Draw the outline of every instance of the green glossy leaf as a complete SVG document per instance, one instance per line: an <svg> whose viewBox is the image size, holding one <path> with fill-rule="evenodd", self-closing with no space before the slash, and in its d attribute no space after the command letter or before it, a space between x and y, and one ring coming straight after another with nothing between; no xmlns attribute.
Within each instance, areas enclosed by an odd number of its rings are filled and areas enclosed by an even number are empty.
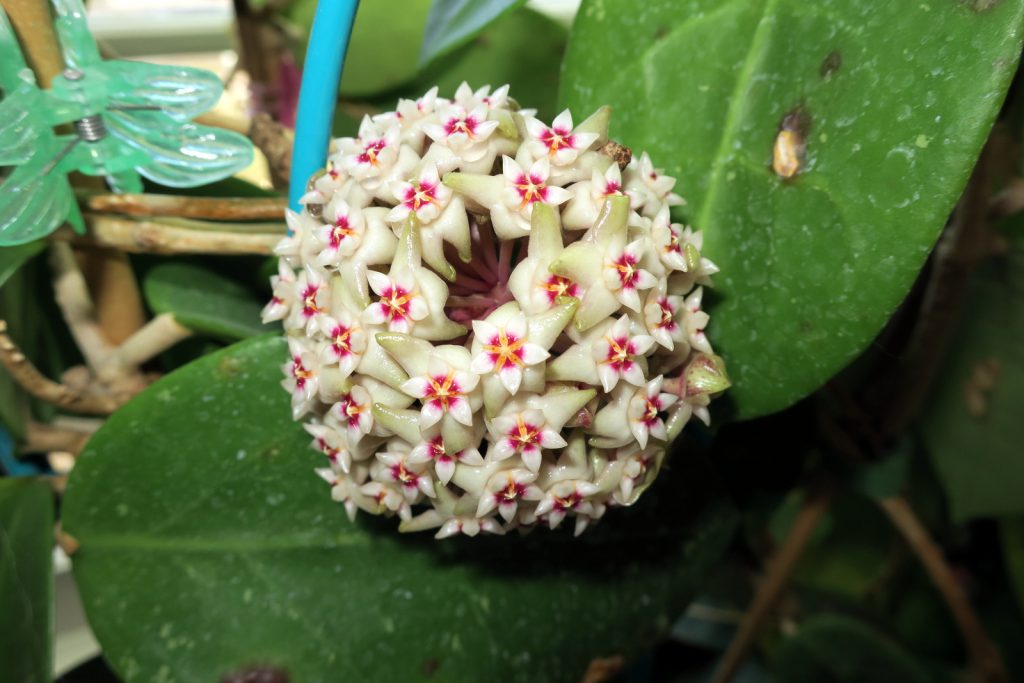
<svg viewBox="0 0 1024 683"><path fill-rule="evenodd" d="M464 44L476 36L489 24L515 7L524 5L526 0L434 0L427 18L424 36L420 51L419 60L420 65L424 65Z"/></svg>
<svg viewBox="0 0 1024 683"><path fill-rule="evenodd" d="M595 530L574 541L568 532L436 542L430 535L400 536L395 519L362 518L353 525L312 471L323 458L308 447L309 437L289 416L288 396L279 388L279 365L287 353L283 340L264 336L206 357L161 380L114 415L90 441L70 477L64 505L64 528L81 543L73 567L91 625L115 669L128 681L213 680L248 664L283 667L294 681L578 681L591 656L632 652L666 630L690 597L696 578L721 554L735 527L736 512L708 491L709 472L700 457L681 458L633 509L612 510Z"/></svg>
<svg viewBox="0 0 1024 683"><path fill-rule="evenodd" d="M42 251L45 247L45 243L41 241L36 241L17 246L0 248L0 287L30 259Z"/></svg>
<svg viewBox="0 0 1024 683"><path fill-rule="evenodd" d="M361 0L357 14L346 58L340 89L342 95L350 97L366 97L393 89L410 81L418 71L418 52L423 39L426 22L432 0L403 0L399 3L389 0ZM288 17L306 41L312 26L317 0L297 0L287 10Z"/></svg>
<svg viewBox="0 0 1024 683"><path fill-rule="evenodd" d="M817 388L868 345L908 291L964 184L1007 89L1021 51L1022 0L996 2L831 0L808 3L789 0L649 0L640 5L630 0L585 0L575 23L563 72L562 98L580 117L607 103L614 107L610 134L637 151L645 150L678 181L677 189L687 198L686 219L705 232L705 253L722 268L715 281L718 298L709 333L728 365L741 418L777 411ZM773 147L782 126L806 142L806 151L799 173L787 181L772 172Z"/></svg>
<svg viewBox="0 0 1024 683"><path fill-rule="evenodd" d="M1012 249L1007 255L994 258L979 269L967 295L965 310L959 329L950 342L950 350L942 365L941 375L923 412L923 433L937 473L950 500L952 517L958 521L984 516L1024 514L1024 460L1021 456L1021 445L1024 441L1024 422L1021 418L1021 407L1024 403L1024 289L1024 229L1011 236Z"/></svg>
<svg viewBox="0 0 1024 683"><path fill-rule="evenodd" d="M236 281L210 268L187 262L169 261L155 266L147 271L143 279L143 292L148 305L157 313L170 313L185 327L223 339L236 340L262 333L274 328L260 323L260 314L263 304L253 293Z"/></svg>
<svg viewBox="0 0 1024 683"><path fill-rule="evenodd" d="M51 488L45 482L20 478L0 478L0 671L4 680L21 683L46 683L51 680L53 624L53 593L52 558L53 501Z"/></svg>
<svg viewBox="0 0 1024 683"><path fill-rule="evenodd" d="M777 680L795 683L828 681L847 683L863 683L867 681L899 681L903 683L933 683L935 679L929 669L884 634L856 619L838 614L825 614L811 617L801 624L796 634L785 640L774 656L771 668Z"/></svg>
<svg viewBox="0 0 1024 683"><path fill-rule="evenodd" d="M556 115L559 69L566 44L567 33L564 27L548 17L527 8L521 8L506 14L490 25L471 43L439 59L418 75L408 94L418 96L434 85L438 85L441 95L450 97L461 82L465 81L475 88L485 85L495 87L510 84L510 95L524 107L537 109L539 117L548 121Z"/></svg>

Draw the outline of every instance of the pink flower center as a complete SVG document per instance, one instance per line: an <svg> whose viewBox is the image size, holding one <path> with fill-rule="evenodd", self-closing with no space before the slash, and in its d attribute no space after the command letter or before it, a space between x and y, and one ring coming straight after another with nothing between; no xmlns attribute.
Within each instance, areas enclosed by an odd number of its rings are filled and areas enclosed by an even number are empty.
<svg viewBox="0 0 1024 683"><path fill-rule="evenodd" d="M504 330L499 330L483 347L498 371L508 366L523 366L523 348L524 342L514 335L510 335Z"/></svg>
<svg viewBox="0 0 1024 683"><path fill-rule="evenodd" d="M540 136L540 141L547 145L549 151L549 155L553 155L563 148L574 149L576 144L575 138L570 129L559 127L546 129Z"/></svg>
<svg viewBox="0 0 1024 683"><path fill-rule="evenodd" d="M306 382L314 376L313 371L305 368L300 357L298 356L294 356L291 372L296 382L296 389L304 389Z"/></svg>
<svg viewBox="0 0 1024 683"><path fill-rule="evenodd" d="M457 133L464 133L472 140L475 136L475 131L480 122L474 117L470 115L462 117L452 117L445 122L444 127L446 135L450 136Z"/></svg>
<svg viewBox="0 0 1024 683"><path fill-rule="evenodd" d="M438 405L443 409L446 410L461 397L461 388L454 377L454 373L449 372L447 375L438 375L428 378L428 385L425 399Z"/></svg>
<svg viewBox="0 0 1024 683"><path fill-rule="evenodd" d="M513 503L526 494L526 485L517 482L510 477L506 486L494 494L495 501L500 505Z"/></svg>
<svg viewBox="0 0 1024 683"><path fill-rule="evenodd" d="M661 409L661 401L659 396L656 394L653 396L647 396L645 400L645 410L641 418L644 423L649 427L653 426L658 420L658 414Z"/></svg>
<svg viewBox="0 0 1024 683"><path fill-rule="evenodd" d="M622 288L627 289L634 288L639 275L637 266L638 260L635 255L628 252L623 252L623 254L612 264L618 274Z"/></svg>
<svg viewBox="0 0 1024 683"><path fill-rule="evenodd" d="M660 319L657 324L657 328L665 329L671 332L677 327L674 316L676 312L666 297L661 297L657 302L661 310Z"/></svg>
<svg viewBox="0 0 1024 683"><path fill-rule="evenodd" d="M607 180L603 191L602 196L606 197L614 195L622 195L620 182L613 180Z"/></svg>
<svg viewBox="0 0 1024 683"><path fill-rule="evenodd" d="M509 432L508 437L512 443L516 450L531 450L539 444L540 440L540 429L538 426L525 422L521 417L517 419L517 425Z"/></svg>
<svg viewBox="0 0 1024 683"><path fill-rule="evenodd" d="M316 442L317 446L332 462L336 462L340 453L341 449L332 447L321 437L317 437Z"/></svg>
<svg viewBox="0 0 1024 683"><path fill-rule="evenodd" d="M633 362L631 358L635 353L635 346L631 340L627 337L621 337L617 338L607 338L609 348L604 362L619 372L627 370L632 366Z"/></svg>
<svg viewBox="0 0 1024 683"><path fill-rule="evenodd" d="M350 394L345 394L340 398L338 410L342 418L345 419L350 427L358 427L360 414L364 411L364 406L360 405Z"/></svg>
<svg viewBox="0 0 1024 683"><path fill-rule="evenodd" d="M544 201L548 193L544 179L536 174L531 174L521 173L515 182L515 186L521 198L520 208L524 207L537 201Z"/></svg>
<svg viewBox="0 0 1024 683"><path fill-rule="evenodd" d="M351 226L348 216L339 216L331 230L329 236L329 243L332 249L337 249L346 238L354 234L355 230Z"/></svg>
<svg viewBox="0 0 1024 683"><path fill-rule="evenodd" d="M414 184L405 193L403 201L404 205L412 211L418 211L422 206L430 204L439 204L436 196L437 188L436 184L422 181Z"/></svg>
<svg viewBox="0 0 1024 683"><path fill-rule="evenodd" d="M393 285L386 288L382 294L380 299L380 303L383 307L386 316L389 321L394 321L403 320L408 316L412 295L409 291L402 287L397 285Z"/></svg>
<svg viewBox="0 0 1024 683"><path fill-rule="evenodd" d="M580 292L579 286L570 279L557 275L552 275L546 280L542 286L547 292L547 297L550 303L554 303L557 298L563 296L578 297Z"/></svg>
<svg viewBox="0 0 1024 683"><path fill-rule="evenodd" d="M555 504L560 510L571 510L578 506L582 501L582 497L579 492L575 490L566 497L553 496Z"/></svg>
<svg viewBox="0 0 1024 683"><path fill-rule="evenodd" d="M351 342L352 328L338 323L331 331L332 347L335 354L340 358L344 358L352 353Z"/></svg>
<svg viewBox="0 0 1024 683"><path fill-rule="evenodd" d="M322 310L319 306L316 301L320 286L316 284L308 284L302 293L303 309L303 315L308 318L322 312Z"/></svg>
<svg viewBox="0 0 1024 683"><path fill-rule="evenodd" d="M388 145L384 139L378 139L365 144L363 153L358 156L358 162L375 166L379 165L378 159L379 153Z"/></svg>
<svg viewBox="0 0 1024 683"><path fill-rule="evenodd" d="M390 472L393 479L407 488L416 488L419 480L419 475L407 469L403 463L398 463L390 468Z"/></svg>

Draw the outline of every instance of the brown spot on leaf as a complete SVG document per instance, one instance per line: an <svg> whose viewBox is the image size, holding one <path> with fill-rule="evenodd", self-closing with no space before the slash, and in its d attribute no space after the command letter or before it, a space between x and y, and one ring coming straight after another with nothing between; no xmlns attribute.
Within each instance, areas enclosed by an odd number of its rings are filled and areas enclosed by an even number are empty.
<svg viewBox="0 0 1024 683"><path fill-rule="evenodd" d="M595 658L591 660L583 677L580 683L604 683L618 674L623 668L625 661L622 655L613 655L613 656L602 658Z"/></svg>
<svg viewBox="0 0 1024 683"><path fill-rule="evenodd" d="M433 677L440 667L440 662L436 659L431 658L431 659L424 660L421 666L421 671L425 677Z"/></svg>
<svg viewBox="0 0 1024 683"><path fill-rule="evenodd" d="M977 14L982 14L996 7L1003 0L957 0L960 4L965 6Z"/></svg>
<svg viewBox="0 0 1024 683"><path fill-rule="evenodd" d="M806 148L806 138L811 126L811 118L805 107L801 104L796 106L783 116L773 145L772 170L783 179L791 179L802 169Z"/></svg>
<svg viewBox="0 0 1024 683"><path fill-rule="evenodd" d="M253 665L244 667L236 671L227 674L220 678L220 683L289 683L290 679L285 669L272 666Z"/></svg>
<svg viewBox="0 0 1024 683"><path fill-rule="evenodd" d="M819 71L820 76L824 79L828 79L842 67L842 53L838 50L833 50L825 56L820 66Z"/></svg>
<svg viewBox="0 0 1024 683"><path fill-rule="evenodd" d="M669 32L667 27L663 25L659 25L655 31L654 36L655 41L660 40L666 36Z"/></svg>
<svg viewBox="0 0 1024 683"><path fill-rule="evenodd" d="M225 356L219 361L217 368L217 372L221 377L230 378L237 376L243 369L243 363L236 358L229 356Z"/></svg>

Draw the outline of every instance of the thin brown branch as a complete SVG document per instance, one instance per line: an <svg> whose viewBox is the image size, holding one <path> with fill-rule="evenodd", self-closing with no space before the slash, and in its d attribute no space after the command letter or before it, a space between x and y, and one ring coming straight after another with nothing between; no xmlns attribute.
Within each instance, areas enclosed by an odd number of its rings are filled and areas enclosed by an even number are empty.
<svg viewBox="0 0 1024 683"><path fill-rule="evenodd" d="M942 551L930 536L907 501L901 497L895 496L878 500L880 506L903 536L928 573L949 607L966 644L974 671L978 676L977 680L989 683L1007 683L1010 679L999 650L987 636L966 595L943 556Z"/></svg>
<svg viewBox="0 0 1024 683"><path fill-rule="evenodd" d="M6 321L0 320L0 362L18 384L36 398L73 412L104 415L112 413L127 400L128 396L103 395L75 389L47 378L28 360L7 333Z"/></svg>
<svg viewBox="0 0 1024 683"><path fill-rule="evenodd" d="M293 142L293 135L291 130L273 119L267 112L257 112L252 119L249 136L253 143L266 157L272 176L276 181L275 186L288 181L291 174L291 161Z"/></svg>
<svg viewBox="0 0 1024 683"><path fill-rule="evenodd" d="M8 18L16 34L27 62L33 71L40 85L45 88L49 88L52 80L64 67L64 62L57 39L48 2L44 0L0 0L0 4Z"/></svg>
<svg viewBox="0 0 1024 683"><path fill-rule="evenodd" d="M1012 178L1007 183L1005 187L991 199L989 206L990 218L997 219L1024 211L1024 178Z"/></svg>
<svg viewBox="0 0 1024 683"><path fill-rule="evenodd" d="M760 585L751 605L745 614L733 639L730 643L712 679L712 683L727 683L733 679L745 659L765 620L780 599L793 572L818 523L828 508L832 497L831 489L822 489L808 495L796 517L784 541L769 564L768 571Z"/></svg>
<svg viewBox="0 0 1024 683"><path fill-rule="evenodd" d="M197 230L164 224L156 221L139 221L87 214L86 218L87 230L84 236L77 235L68 228L63 228L52 234L51 239L58 241L69 241L73 244L91 244L107 246L133 253L149 253L170 254L181 253L235 255L250 254L269 255L284 233L283 223L281 234L260 233L256 234Z"/></svg>
<svg viewBox="0 0 1024 683"><path fill-rule="evenodd" d="M263 220L280 221L288 202L283 198L221 198L150 194L103 194L89 197L85 200L86 207L93 212L119 214L140 217L153 217L168 216L225 221Z"/></svg>

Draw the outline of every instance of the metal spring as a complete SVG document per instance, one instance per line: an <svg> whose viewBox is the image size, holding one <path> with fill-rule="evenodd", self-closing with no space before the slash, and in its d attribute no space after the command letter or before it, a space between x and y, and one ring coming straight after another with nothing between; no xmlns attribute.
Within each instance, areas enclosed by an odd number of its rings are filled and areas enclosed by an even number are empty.
<svg viewBox="0 0 1024 683"><path fill-rule="evenodd" d="M75 121L73 125L80 139L87 142L95 142L105 137L107 133L107 129L101 115L94 114Z"/></svg>

